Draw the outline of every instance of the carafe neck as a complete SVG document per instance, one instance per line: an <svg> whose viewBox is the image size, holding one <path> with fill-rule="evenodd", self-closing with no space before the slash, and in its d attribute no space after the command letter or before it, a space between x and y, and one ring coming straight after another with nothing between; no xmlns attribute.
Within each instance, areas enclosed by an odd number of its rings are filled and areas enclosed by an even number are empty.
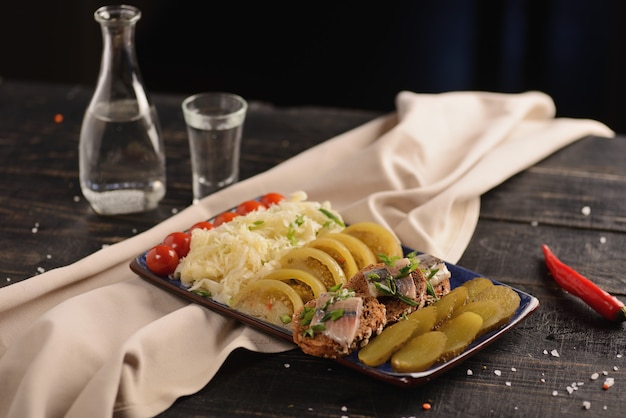
<svg viewBox="0 0 626 418"><path fill-rule="evenodd" d="M101 27L103 46L98 83L95 97L108 101L129 99L147 103L135 50L135 27L141 16L140 10L132 6L121 5L123 6L105 6L100 8L94 13L94 17Z"/></svg>

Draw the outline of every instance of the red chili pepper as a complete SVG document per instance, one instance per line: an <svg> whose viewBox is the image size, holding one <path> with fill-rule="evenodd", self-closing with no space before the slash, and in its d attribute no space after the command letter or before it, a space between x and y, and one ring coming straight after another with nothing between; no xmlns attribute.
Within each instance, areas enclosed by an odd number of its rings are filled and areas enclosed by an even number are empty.
<svg viewBox="0 0 626 418"><path fill-rule="evenodd" d="M542 248L544 255L546 264L554 279L560 287L569 293L581 299L588 305L605 318L612 321L619 322L626 321L626 307L622 302L599 287L591 281L558 259L552 252L547 245L543 244Z"/></svg>

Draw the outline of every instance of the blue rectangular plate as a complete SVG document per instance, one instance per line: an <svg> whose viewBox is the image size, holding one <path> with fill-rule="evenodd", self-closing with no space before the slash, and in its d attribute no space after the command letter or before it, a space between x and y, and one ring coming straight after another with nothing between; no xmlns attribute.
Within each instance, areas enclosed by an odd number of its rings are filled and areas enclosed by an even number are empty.
<svg viewBox="0 0 626 418"><path fill-rule="evenodd" d="M400 373L393 371L389 362L377 367L367 366L358 360L358 350L348 356L334 360L339 363L377 379L400 386L409 386L422 384L429 381L465 360L485 347L509 331L539 307L538 299L527 293L511 287L521 298L520 306L507 324L478 338L459 355L446 362L436 364L427 371L416 373ZM232 317L248 325L293 343L292 333L285 329L235 310L226 305L189 291L179 280L172 280L166 277L156 275L149 271L146 265L146 252L131 260L130 269L144 279L191 302L198 304L227 316ZM457 265L446 263L451 275L450 283L452 289L480 275ZM495 285L511 286L492 280ZM404 247L405 254L410 253L411 249Z"/></svg>

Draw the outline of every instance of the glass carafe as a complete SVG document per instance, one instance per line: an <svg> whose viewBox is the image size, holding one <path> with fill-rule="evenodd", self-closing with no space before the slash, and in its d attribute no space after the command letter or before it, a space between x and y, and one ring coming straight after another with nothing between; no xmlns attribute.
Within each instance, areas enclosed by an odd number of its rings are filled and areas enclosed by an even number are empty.
<svg viewBox="0 0 626 418"><path fill-rule="evenodd" d="M103 6L94 12L94 18L101 26L103 45L100 70L96 89L85 113L80 133L79 164L81 190L95 212L102 215L113 215L146 211L156 208L166 191L165 156L162 136L157 114L145 90L137 62L135 47L135 25L141 17L140 10L132 6Z"/></svg>

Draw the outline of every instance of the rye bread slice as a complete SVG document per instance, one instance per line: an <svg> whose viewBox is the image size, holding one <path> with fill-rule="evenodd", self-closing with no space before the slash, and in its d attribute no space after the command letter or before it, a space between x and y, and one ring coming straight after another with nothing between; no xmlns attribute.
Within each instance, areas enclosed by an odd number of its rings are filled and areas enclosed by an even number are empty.
<svg viewBox="0 0 626 418"><path fill-rule="evenodd" d="M356 349L367 344L369 340L380 333L386 324L386 313L385 306L374 297L362 296L357 296L363 298L363 308L360 316L357 330L357 334L350 344L346 345L340 343L329 337L322 332L315 332L313 336L306 335L305 331L310 327L302 324L302 313L307 308L315 308L317 301L316 299L311 300L305 304L303 308L293 314L292 325L293 341L301 348L304 353L314 356L326 358L338 358L349 354Z"/></svg>

